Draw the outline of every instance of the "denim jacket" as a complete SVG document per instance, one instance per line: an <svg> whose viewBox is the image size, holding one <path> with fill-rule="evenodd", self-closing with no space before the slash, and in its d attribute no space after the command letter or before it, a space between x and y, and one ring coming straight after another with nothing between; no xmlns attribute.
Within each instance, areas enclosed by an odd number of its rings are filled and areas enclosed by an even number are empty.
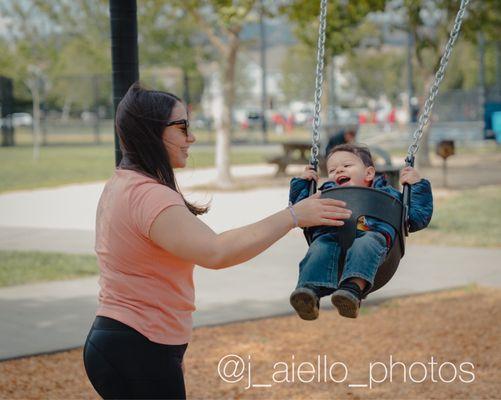
<svg viewBox="0 0 501 400"><path fill-rule="evenodd" d="M418 231L427 227L431 219L433 211L433 200L430 182L425 179L421 179L420 181L410 186L411 191L410 195L409 222L409 231L412 232ZM293 178L290 184L289 203L294 204L308 197L309 197L309 187L310 181L299 178ZM396 233L394 228L388 224L375 218L369 217L365 217L365 225L367 230L376 231L382 233L387 239L389 248L395 237ZM402 201L402 193L397 190L388 184L383 176L379 176L374 179L372 188L385 192ZM337 227L318 226L311 228L312 236L312 241L323 234L337 232ZM329 189L337 186L336 182L328 181L319 188L320 191Z"/></svg>

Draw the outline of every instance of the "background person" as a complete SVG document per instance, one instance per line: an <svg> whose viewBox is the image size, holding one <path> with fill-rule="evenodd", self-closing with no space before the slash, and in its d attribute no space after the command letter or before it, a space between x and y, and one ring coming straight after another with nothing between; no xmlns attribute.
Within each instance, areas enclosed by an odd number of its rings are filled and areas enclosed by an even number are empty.
<svg viewBox="0 0 501 400"><path fill-rule="evenodd" d="M338 145L350 143L354 143L356 141L357 129L353 127L350 128L342 129L337 133L330 138L326 147L325 157L327 158L333 148Z"/></svg>

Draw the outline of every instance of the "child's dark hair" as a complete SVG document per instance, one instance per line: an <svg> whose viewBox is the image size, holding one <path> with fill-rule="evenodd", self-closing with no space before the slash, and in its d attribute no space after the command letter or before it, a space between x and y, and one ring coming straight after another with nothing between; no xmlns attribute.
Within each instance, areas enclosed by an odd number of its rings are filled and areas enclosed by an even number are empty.
<svg viewBox="0 0 501 400"><path fill-rule="evenodd" d="M365 146L352 144L341 144L334 147L329 153L326 159L327 161L334 153L343 151L345 152L349 152L356 155L359 159L360 158L366 167L374 167L374 163L369 148Z"/></svg>

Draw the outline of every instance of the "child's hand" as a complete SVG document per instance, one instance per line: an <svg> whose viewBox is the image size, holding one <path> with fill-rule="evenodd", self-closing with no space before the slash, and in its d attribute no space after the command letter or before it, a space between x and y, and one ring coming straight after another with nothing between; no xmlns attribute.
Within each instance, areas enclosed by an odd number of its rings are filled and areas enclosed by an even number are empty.
<svg viewBox="0 0 501 400"><path fill-rule="evenodd" d="M317 183L318 181L318 175L311 165L307 165L304 170L301 176L301 179L311 180L314 179Z"/></svg>
<svg viewBox="0 0 501 400"><path fill-rule="evenodd" d="M416 170L412 167L408 166L401 170L400 177L400 184L403 185L406 183L410 185L414 184L420 181L422 179L421 178L417 170Z"/></svg>

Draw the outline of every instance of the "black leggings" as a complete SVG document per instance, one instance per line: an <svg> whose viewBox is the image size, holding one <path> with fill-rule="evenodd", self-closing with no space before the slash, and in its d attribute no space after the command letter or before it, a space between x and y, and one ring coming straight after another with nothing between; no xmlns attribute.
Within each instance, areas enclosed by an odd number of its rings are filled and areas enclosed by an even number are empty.
<svg viewBox="0 0 501 400"><path fill-rule="evenodd" d="M186 398L183 374L181 365L187 344L179 345L165 345L152 342L137 331L127 325L110 318L97 316L87 337L83 353L85 369L90 381L99 395L105 399L182 399Z"/></svg>

